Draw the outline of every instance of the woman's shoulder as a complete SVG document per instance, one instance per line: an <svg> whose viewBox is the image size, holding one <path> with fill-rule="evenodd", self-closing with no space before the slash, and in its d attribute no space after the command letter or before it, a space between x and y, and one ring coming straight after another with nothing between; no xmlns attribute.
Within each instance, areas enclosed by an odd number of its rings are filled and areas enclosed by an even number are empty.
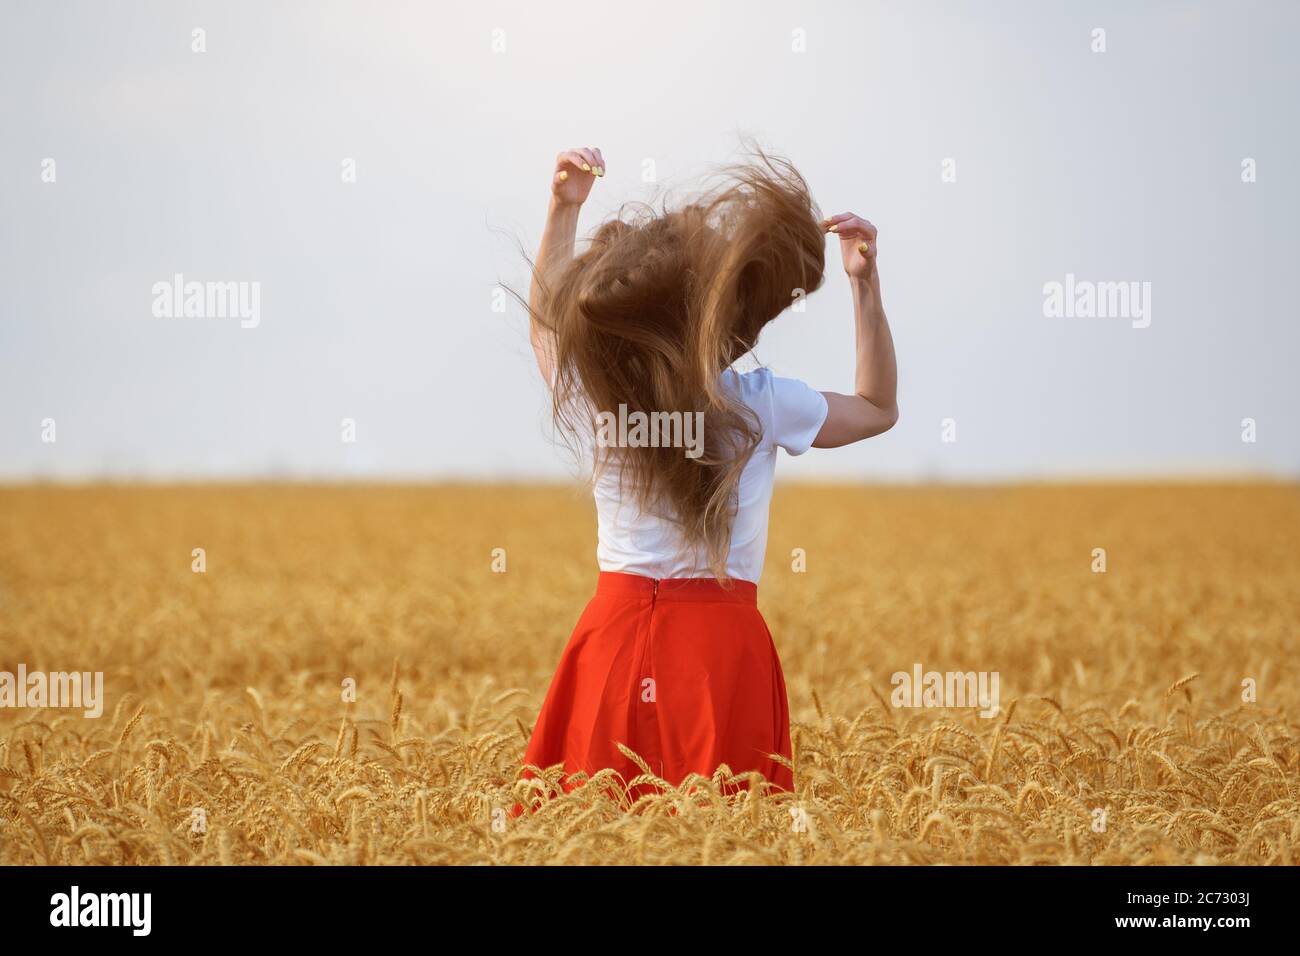
<svg viewBox="0 0 1300 956"><path fill-rule="evenodd" d="M802 380L777 375L768 367L758 367L748 371L741 371L730 368L724 372L724 382L742 399L752 404L759 402L769 405L790 395L803 395L814 390Z"/></svg>
<svg viewBox="0 0 1300 956"><path fill-rule="evenodd" d="M825 419L828 409L824 396L801 380L774 375L771 369L761 367L745 372L729 369L724 375L729 387L733 388L738 398L755 411L761 421L765 437L793 454L799 454L807 450Z"/></svg>
<svg viewBox="0 0 1300 956"><path fill-rule="evenodd" d="M724 382L743 400L766 398L771 395L775 376L769 368L759 367L748 371L742 371L732 368L727 369L723 374Z"/></svg>

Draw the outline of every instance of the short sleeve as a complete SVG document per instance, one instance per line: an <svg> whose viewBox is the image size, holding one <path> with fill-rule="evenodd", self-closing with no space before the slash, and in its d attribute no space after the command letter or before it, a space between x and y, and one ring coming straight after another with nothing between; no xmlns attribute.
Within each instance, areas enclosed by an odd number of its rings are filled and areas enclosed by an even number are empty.
<svg viewBox="0 0 1300 956"><path fill-rule="evenodd" d="M826 397L800 380L773 376L771 381L772 415L772 441L792 455L801 455L809 449L829 414Z"/></svg>
<svg viewBox="0 0 1300 956"><path fill-rule="evenodd" d="M782 447L791 455L801 455L810 448L827 417L828 405L825 396L800 380L775 376L770 369L761 367L743 374L729 368L723 375L724 380L756 415L761 423L763 446L769 448Z"/></svg>

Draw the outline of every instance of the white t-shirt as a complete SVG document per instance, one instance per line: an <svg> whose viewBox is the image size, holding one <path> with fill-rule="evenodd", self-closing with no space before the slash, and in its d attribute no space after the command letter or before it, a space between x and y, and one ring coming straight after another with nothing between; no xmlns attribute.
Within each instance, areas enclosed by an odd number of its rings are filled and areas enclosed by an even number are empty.
<svg viewBox="0 0 1300 956"><path fill-rule="evenodd" d="M808 450L825 420L828 410L825 396L799 380L777 377L769 370L762 368L742 374L730 369L723 373L723 383L756 413L762 432L759 444L743 471L738 486L738 507L733 526L727 569L729 577L758 583L763 566L768 527L768 516L778 447L795 456ZM653 514L642 513L634 501L620 499L618 468L612 464L599 474L593 488L598 512L598 564L602 571L631 573L658 579L712 577L704 557L686 545L677 526Z"/></svg>

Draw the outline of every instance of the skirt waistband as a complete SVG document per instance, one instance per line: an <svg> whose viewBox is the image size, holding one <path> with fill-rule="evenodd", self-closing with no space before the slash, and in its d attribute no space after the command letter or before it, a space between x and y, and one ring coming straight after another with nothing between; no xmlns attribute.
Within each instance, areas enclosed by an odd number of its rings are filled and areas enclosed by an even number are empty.
<svg viewBox="0 0 1300 956"><path fill-rule="evenodd" d="M598 578L596 594L608 596L653 598L658 601L728 603L756 606L757 584L733 578L725 587L712 578L677 578L655 579L631 573L601 571Z"/></svg>

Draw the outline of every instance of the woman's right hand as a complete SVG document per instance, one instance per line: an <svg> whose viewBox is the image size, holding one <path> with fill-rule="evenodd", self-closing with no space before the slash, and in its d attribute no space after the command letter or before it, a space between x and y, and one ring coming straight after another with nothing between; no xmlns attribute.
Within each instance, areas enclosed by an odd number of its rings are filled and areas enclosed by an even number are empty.
<svg viewBox="0 0 1300 956"><path fill-rule="evenodd" d="M878 230L872 223L852 213L846 212L829 217L822 223L827 231L838 236L841 241L841 249L845 271L851 278L872 279L875 275Z"/></svg>
<svg viewBox="0 0 1300 956"><path fill-rule="evenodd" d="M552 180L552 192L555 202L562 205L580 206L587 199L596 178L605 175L604 161L600 150L595 148L575 148L558 153Z"/></svg>

